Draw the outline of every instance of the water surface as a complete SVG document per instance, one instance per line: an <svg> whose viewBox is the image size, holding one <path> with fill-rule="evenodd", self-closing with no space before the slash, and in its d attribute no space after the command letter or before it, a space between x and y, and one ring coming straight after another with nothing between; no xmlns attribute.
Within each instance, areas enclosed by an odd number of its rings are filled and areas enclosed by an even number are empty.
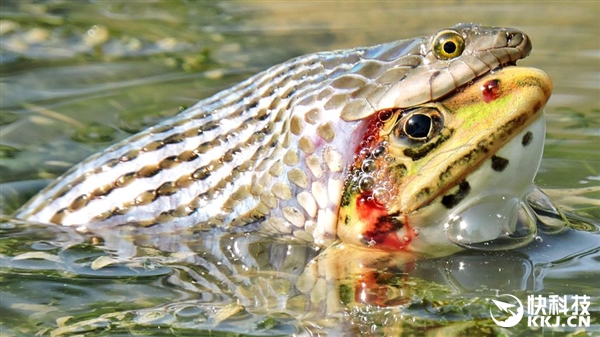
<svg viewBox="0 0 600 337"><path fill-rule="evenodd" d="M445 2L336 1L318 2L124 2L14 2L0 4L0 192L2 213L8 215L45 184L87 156L179 112L181 108L228 87L269 66L309 52L374 44L431 33L462 21L516 27L530 34L534 48L531 56L518 64L544 69L554 81L554 93L547 107L548 131L544 157L536 182L568 213L575 228L561 235L540 237L532 246L517 251L493 253L465 252L446 257L415 260L410 256L383 256L334 247L325 254L308 245L276 242L254 236L206 235L148 237L114 233L112 238L85 238L68 228L25 223L7 218L0 227L0 331L6 335L186 335L211 334L286 335L295 334L364 335L434 334L511 335L539 334L584 336L600 332L600 292L596 283L600 275L600 150L600 4L596 2L543 3ZM567 327L528 328L525 320L513 328L500 328L490 320L491 297L508 292L525 301L528 295L590 295L591 328L582 329ZM351 254L364 268L354 268L337 263L339 254Z"/></svg>

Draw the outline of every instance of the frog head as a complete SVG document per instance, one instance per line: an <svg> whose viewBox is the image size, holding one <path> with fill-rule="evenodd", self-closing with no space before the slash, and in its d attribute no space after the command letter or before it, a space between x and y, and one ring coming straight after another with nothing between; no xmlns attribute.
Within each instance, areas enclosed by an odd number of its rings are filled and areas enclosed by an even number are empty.
<svg viewBox="0 0 600 337"><path fill-rule="evenodd" d="M452 246L480 249L503 249L519 247L533 240L537 233L536 215L525 199L535 188L533 182L541 160L545 135L545 123L543 109L551 94L552 84L548 76L541 70L518 67L506 67L489 74L451 95L434 102L404 109L394 108L381 110L368 121L369 125L362 141L356 150L355 160L345 183L338 220L337 233L343 241L361 246L392 250L429 251L438 247Z"/></svg>

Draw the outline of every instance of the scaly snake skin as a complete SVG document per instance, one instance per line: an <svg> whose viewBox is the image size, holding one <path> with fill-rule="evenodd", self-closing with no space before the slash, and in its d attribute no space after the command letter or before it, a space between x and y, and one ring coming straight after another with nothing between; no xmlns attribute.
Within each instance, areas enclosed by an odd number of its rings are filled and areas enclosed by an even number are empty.
<svg viewBox="0 0 600 337"><path fill-rule="evenodd" d="M528 55L531 47L528 37L517 30L464 24L442 31L435 35L393 42L370 47L311 54L293 59L262 72L231 88L199 102L175 117L121 142L77 165L27 203L15 216L40 222L79 226L82 231L125 225L145 228L148 233L190 228L203 230L218 227L228 230L248 230L260 227L266 232L291 234L303 240L323 244L335 238L338 209L347 168L353 162L356 148L365 130L363 119L383 109L408 107L437 99L499 66L513 62ZM465 49L456 57L444 59L436 49L448 33L463 36Z"/></svg>

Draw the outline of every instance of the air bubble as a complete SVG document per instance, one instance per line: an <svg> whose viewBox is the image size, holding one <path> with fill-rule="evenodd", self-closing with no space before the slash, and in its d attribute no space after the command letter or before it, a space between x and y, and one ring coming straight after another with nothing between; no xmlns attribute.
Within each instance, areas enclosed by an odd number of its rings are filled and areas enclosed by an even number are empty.
<svg viewBox="0 0 600 337"><path fill-rule="evenodd" d="M382 111L381 110L377 116L379 121L382 122L386 122L391 119L391 118L393 115L392 111L386 110Z"/></svg>
<svg viewBox="0 0 600 337"><path fill-rule="evenodd" d="M372 172L377 168L374 161L372 160L365 160L362 165L362 171L366 173L368 173Z"/></svg>
<svg viewBox="0 0 600 337"><path fill-rule="evenodd" d="M373 178L370 176L365 176L361 178L359 182L359 186L362 191L371 191L373 188L375 183Z"/></svg>
<svg viewBox="0 0 600 337"><path fill-rule="evenodd" d="M390 199L390 193L386 190L382 188L378 188L374 190L373 195L374 198L376 202L382 205L385 205L389 203Z"/></svg>
<svg viewBox="0 0 600 337"><path fill-rule="evenodd" d="M374 158L379 158L386 154L386 147L380 145L373 150L372 154Z"/></svg>

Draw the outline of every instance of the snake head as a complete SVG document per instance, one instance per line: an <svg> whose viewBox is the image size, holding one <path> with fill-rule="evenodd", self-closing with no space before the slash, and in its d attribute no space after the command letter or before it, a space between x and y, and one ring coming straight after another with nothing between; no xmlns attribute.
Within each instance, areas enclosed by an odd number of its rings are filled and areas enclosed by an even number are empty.
<svg viewBox="0 0 600 337"><path fill-rule="evenodd" d="M484 75L497 68L513 64L529 55L532 47L529 37L521 31L510 28L480 26L475 24L460 24L453 27L444 29L433 35L399 43L384 44L370 49L361 55L363 61L352 68L346 79L340 78L333 83L334 87L350 93L340 115L343 121L356 121L372 116L382 109L393 107L406 108L436 100L455 91L457 87L467 84L477 78ZM349 83L362 82L361 88L349 90ZM382 62L387 65L381 67Z"/></svg>

